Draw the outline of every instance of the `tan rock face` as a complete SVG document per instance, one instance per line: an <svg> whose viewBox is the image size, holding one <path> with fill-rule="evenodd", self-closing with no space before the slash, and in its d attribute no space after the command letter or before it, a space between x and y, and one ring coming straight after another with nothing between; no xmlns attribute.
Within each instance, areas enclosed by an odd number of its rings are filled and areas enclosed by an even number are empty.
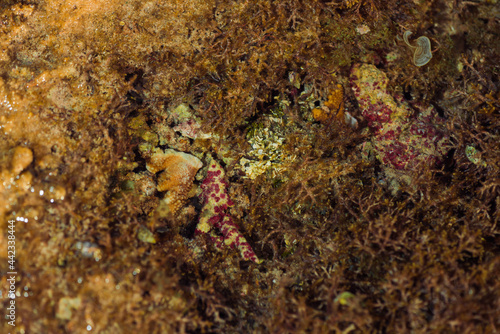
<svg viewBox="0 0 500 334"><path fill-rule="evenodd" d="M8 168L0 169L0 219L3 219L4 215L17 203L18 198L24 195L31 186L33 177L29 171L23 171L30 165L33 160L33 152L28 148L20 146L16 146L14 150L12 158L10 162L10 171Z"/></svg>
<svg viewBox="0 0 500 334"><path fill-rule="evenodd" d="M20 146L19 146L14 149L14 155L12 160L11 163L12 172L16 175L17 175L23 171L33 160L33 155L32 151L28 148Z"/></svg>

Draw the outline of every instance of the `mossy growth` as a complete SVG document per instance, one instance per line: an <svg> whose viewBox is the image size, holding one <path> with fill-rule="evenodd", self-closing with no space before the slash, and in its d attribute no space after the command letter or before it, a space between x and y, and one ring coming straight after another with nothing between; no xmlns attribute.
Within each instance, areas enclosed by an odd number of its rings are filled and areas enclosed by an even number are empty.
<svg viewBox="0 0 500 334"><path fill-rule="evenodd" d="M500 214L499 81L498 21L493 0L477 2L369 0L313 1L90 0L69 2L60 0L6 1L0 3L0 116L0 271L8 272L8 220L16 221L16 328L19 332L124 333L493 333L500 328L500 250L498 244ZM440 166L421 166L411 174L413 182L393 192L381 161L363 156L364 149L373 136L361 116L356 99L347 82L351 65L368 61L390 77L390 90L399 90L410 105L434 104L444 120L451 147ZM237 251L229 249L219 252L209 240L194 235L202 208L196 188L205 177L207 156L213 156L225 170L228 196L236 203L227 211L263 263L243 261ZM197 156L204 164L193 181L192 194L176 216L158 213L164 193L157 190L157 177L147 171L146 162L152 151L172 149ZM243 158L256 160L250 140L266 131L281 142L275 151L281 166L278 174L268 170L252 179L238 166ZM356 130L338 120L315 122L311 110L327 100L330 91L339 84L344 87L344 109L360 121ZM412 54L399 37L407 29L430 38L434 58L424 67L413 67ZM29 148L34 158L16 174L12 170L15 147ZM6 296L7 278L2 276L1 296ZM12 330L6 321L1 322L0 333ZM2 307L6 309L11 299L3 298Z"/></svg>

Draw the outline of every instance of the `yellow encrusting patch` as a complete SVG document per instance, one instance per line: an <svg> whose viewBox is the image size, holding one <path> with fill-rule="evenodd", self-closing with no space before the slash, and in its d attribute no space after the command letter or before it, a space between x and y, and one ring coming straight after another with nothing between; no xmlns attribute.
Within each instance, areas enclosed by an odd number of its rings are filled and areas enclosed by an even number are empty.
<svg viewBox="0 0 500 334"><path fill-rule="evenodd" d="M342 85L338 84L336 88L328 95L328 100L324 102L320 108L315 108L311 111L315 120L320 122L325 123L329 122L334 115L338 119L344 120L344 91Z"/></svg>

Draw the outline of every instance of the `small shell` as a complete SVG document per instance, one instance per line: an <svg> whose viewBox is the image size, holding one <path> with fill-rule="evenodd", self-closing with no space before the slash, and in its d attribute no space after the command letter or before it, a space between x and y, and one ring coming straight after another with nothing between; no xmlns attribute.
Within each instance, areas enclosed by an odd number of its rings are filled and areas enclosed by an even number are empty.
<svg viewBox="0 0 500 334"><path fill-rule="evenodd" d="M147 243L155 244L156 242L156 240L153 233L146 227L141 225L142 226L139 226L137 233L137 238L141 241Z"/></svg>
<svg viewBox="0 0 500 334"><path fill-rule="evenodd" d="M476 150L474 146L467 146L465 150L466 157L473 163L479 166L486 167L487 165L485 161L481 158L481 153L477 150Z"/></svg>
<svg viewBox="0 0 500 334"><path fill-rule="evenodd" d="M403 38L406 44L415 50L414 52L413 61L416 66L422 66L428 63L432 59L431 44L429 38L423 36L419 37L416 41L416 46L411 45L408 40L408 36L413 33L410 31L404 31Z"/></svg>

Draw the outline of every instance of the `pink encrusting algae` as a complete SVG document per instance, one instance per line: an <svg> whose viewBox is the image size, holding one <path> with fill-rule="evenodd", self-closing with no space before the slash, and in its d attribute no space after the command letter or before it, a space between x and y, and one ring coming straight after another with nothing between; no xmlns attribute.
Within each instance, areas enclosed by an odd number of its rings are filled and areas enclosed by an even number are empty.
<svg viewBox="0 0 500 334"><path fill-rule="evenodd" d="M399 170L407 170L412 169L419 165L431 163L437 164L441 163L448 148L448 137L438 128L443 122L432 106L425 108L415 103L416 113L402 97L396 94L392 95L387 91L388 79L385 73L370 64L355 65L351 71L350 82L363 116L367 120L369 128L375 133L372 142L378 159L386 166Z"/></svg>
<svg viewBox="0 0 500 334"><path fill-rule="evenodd" d="M200 215L200 219L195 232L197 234L209 234L211 240L218 249L222 249L224 244L234 248L238 248L243 258L257 263L261 263L250 245L245 238L240 232L236 224L228 212L228 208L234 204L227 194L227 184L224 178L224 171L218 162L212 159L209 165L206 177L201 185L202 192L201 197L203 201L204 205ZM217 234L217 229L223 235L221 236Z"/></svg>

